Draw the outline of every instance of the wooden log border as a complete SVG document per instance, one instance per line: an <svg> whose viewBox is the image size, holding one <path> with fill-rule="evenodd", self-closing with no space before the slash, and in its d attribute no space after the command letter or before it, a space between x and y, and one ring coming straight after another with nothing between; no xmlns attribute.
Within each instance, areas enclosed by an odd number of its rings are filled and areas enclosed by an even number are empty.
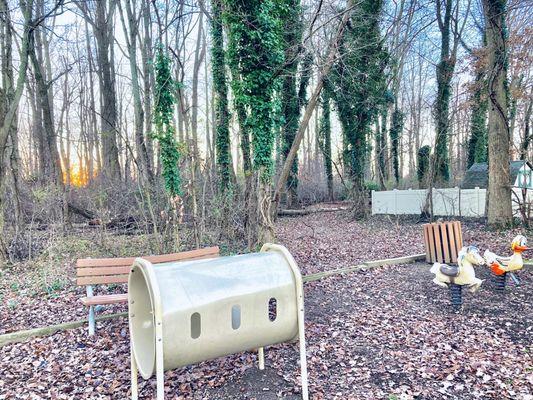
<svg viewBox="0 0 533 400"><path fill-rule="evenodd" d="M303 276L303 282L312 282L335 275L353 273L351 272L361 271L389 265L405 264L423 260L426 258L426 253L416 255L372 261L353 266L341 268ZM9 344L22 342L28 339L39 337L48 336L60 331L78 328L89 322L85 319L38 328L13 332L6 334L0 335L0 348ZM101 321L114 319L122 317L127 317L127 312L103 315L96 318L96 321Z"/></svg>

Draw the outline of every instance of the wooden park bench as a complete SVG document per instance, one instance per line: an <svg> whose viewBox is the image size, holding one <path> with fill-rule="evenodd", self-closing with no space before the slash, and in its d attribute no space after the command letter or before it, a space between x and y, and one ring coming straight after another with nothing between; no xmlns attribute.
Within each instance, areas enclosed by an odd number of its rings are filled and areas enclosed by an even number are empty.
<svg viewBox="0 0 533 400"><path fill-rule="evenodd" d="M78 259L76 264L77 274L77 285L86 287L87 296L80 299L84 305L89 307L89 335L93 335L95 331L95 306L120 303L127 303L128 299L128 293L104 295L94 295L93 290L93 285L120 284L127 283L129 271L136 257L128 257L124 258L94 258ZM199 259L215 258L219 256L219 246L200 249L178 253L141 257L155 264L179 261L187 261Z"/></svg>

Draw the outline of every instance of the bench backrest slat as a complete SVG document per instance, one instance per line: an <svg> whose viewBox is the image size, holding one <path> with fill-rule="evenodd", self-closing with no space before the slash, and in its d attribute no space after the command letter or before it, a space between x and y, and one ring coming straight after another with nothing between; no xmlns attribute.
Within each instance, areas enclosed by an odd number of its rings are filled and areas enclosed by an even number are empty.
<svg viewBox="0 0 533 400"><path fill-rule="evenodd" d="M89 285L119 283L127 283L129 271L136 257L128 257L126 258L111 258L89 259L79 259L77 262L77 285ZM144 256L143 258L155 264L177 261L187 261L199 259L214 258L219 257L219 246L177 253L152 256Z"/></svg>
<svg viewBox="0 0 533 400"><path fill-rule="evenodd" d="M131 265L129 266L110 267L80 268L77 271L77 277L101 276L111 275L115 275L128 274L131 267Z"/></svg>

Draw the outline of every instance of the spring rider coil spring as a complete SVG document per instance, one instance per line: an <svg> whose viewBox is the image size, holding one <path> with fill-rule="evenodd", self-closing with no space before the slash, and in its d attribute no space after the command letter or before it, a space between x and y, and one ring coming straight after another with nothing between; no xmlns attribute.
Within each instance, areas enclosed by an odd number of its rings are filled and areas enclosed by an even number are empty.
<svg viewBox="0 0 533 400"><path fill-rule="evenodd" d="M463 303L462 292L462 285L458 285L454 283L450 283L449 288L450 288L450 292L451 302L452 306L455 311L459 311L461 308Z"/></svg>
<svg viewBox="0 0 533 400"><path fill-rule="evenodd" d="M493 275L494 281L496 286L496 290L500 292L504 292L506 287L507 273L506 271L505 273L504 273L500 275Z"/></svg>

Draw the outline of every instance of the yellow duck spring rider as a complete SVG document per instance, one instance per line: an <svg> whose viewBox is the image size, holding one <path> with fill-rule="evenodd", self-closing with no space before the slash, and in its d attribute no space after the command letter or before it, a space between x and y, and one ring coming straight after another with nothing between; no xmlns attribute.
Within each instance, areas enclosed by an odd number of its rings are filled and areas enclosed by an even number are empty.
<svg viewBox="0 0 533 400"><path fill-rule="evenodd" d="M507 276L508 274L518 286L520 281L514 272L522 269L524 265L522 254L524 251L529 250L526 237L522 235L517 235L513 240L511 244L511 249L514 253L509 257L503 257L495 254L487 249L484 254L484 257L487 263L490 267L493 274L496 285L496 289L500 291L505 291Z"/></svg>
<svg viewBox="0 0 533 400"><path fill-rule="evenodd" d="M451 265L435 263L429 271L436 275L432 282L438 285L450 289L451 299L452 305L456 311L462 307L462 287L467 286L472 293L479 289L483 281L475 276L474 266L485 264L485 260L480 254L477 246L465 246L459 252L457 261L457 265Z"/></svg>

